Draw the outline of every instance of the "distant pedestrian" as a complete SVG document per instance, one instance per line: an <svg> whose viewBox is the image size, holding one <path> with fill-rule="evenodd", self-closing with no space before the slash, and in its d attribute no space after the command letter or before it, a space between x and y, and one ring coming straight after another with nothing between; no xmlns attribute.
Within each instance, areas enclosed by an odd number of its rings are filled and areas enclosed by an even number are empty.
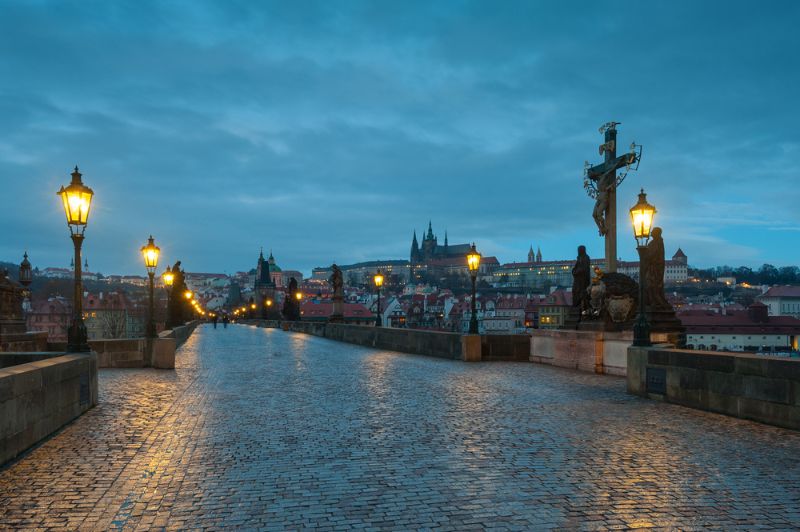
<svg viewBox="0 0 800 532"><path fill-rule="evenodd" d="M217 328L218 318L216 312L214 315L213 313L212 319L213 325L215 329Z"/></svg>
<svg viewBox="0 0 800 532"><path fill-rule="evenodd" d="M223 327L226 329L229 322L229 317L226 312L226 314L223 315L223 320L222 318L223 323Z"/></svg>

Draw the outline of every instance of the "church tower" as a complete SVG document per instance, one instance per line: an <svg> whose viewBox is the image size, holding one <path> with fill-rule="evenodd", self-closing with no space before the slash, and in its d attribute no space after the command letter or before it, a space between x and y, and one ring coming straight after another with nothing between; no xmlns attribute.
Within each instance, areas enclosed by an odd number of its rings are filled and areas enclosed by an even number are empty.
<svg viewBox="0 0 800 532"><path fill-rule="evenodd" d="M427 261L433 258L438 244L436 238L433 233L432 229L432 225L429 220L429 224L427 234L426 234L422 244L422 254L423 260Z"/></svg>
<svg viewBox="0 0 800 532"><path fill-rule="evenodd" d="M533 263L535 260L535 256L531 243L527 257L529 263Z"/></svg>
<svg viewBox="0 0 800 532"><path fill-rule="evenodd" d="M420 250L417 238L416 231L414 230L411 248L410 255L410 263L414 264L420 261Z"/></svg>
<svg viewBox="0 0 800 532"><path fill-rule="evenodd" d="M542 255L539 247L537 246L536 262L538 263L542 262Z"/></svg>

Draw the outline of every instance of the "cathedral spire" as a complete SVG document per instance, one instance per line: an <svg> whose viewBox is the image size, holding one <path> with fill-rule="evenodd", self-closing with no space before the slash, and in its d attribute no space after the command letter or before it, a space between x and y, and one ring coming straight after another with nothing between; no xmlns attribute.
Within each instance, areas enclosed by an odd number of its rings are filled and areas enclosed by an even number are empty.
<svg viewBox="0 0 800 532"><path fill-rule="evenodd" d="M531 263L535 261L535 254L532 247L532 243L529 248L528 257L528 262L532 262Z"/></svg>
<svg viewBox="0 0 800 532"><path fill-rule="evenodd" d="M542 256L540 248L537 246L536 262L542 262Z"/></svg>
<svg viewBox="0 0 800 532"><path fill-rule="evenodd" d="M432 229L432 224L430 220L429 219L429 224L427 234L425 239L428 240L433 240L434 238L433 232Z"/></svg>
<svg viewBox="0 0 800 532"><path fill-rule="evenodd" d="M445 231L445 235L444 246L447 247L448 247L448 234L446 229Z"/></svg>

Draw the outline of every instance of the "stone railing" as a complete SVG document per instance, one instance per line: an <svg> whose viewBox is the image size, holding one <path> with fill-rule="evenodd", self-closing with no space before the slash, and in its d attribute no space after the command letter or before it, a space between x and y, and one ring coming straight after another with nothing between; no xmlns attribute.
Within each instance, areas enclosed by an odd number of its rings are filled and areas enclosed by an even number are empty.
<svg viewBox="0 0 800 532"><path fill-rule="evenodd" d="M97 354L98 368L134 368L153 367L159 369L173 369L175 365L175 354L177 350L190 336L200 321L192 321L183 326L168 330L162 331L156 339L150 340L143 338L109 339L90 340L89 345L92 351ZM52 343L47 345L49 351L66 351L66 343Z"/></svg>
<svg viewBox="0 0 800 532"><path fill-rule="evenodd" d="M12 459L36 443L59 429L97 404L97 357L93 354L18 353L0 353L0 433L0 464Z"/></svg>
<svg viewBox="0 0 800 532"><path fill-rule="evenodd" d="M800 430L800 360L761 356L752 354L683 350L654 347L650 348L630 347L627 354L628 366L627 385L629 393L695 408L780 426Z"/></svg>
<svg viewBox="0 0 800 532"><path fill-rule="evenodd" d="M485 335L472 337L455 333L332 323L303 321L295 322L267 320L247 320L245 323L262 327L281 328L287 331L298 332L359 345L408 353L451 359L475 361L527 361L529 357L530 343L528 335ZM474 346L464 341L469 338L473 338L475 342Z"/></svg>
<svg viewBox="0 0 800 532"><path fill-rule="evenodd" d="M3 335L0 339L0 352L40 352L47 351L47 341L48 333L45 331L30 331L24 333Z"/></svg>

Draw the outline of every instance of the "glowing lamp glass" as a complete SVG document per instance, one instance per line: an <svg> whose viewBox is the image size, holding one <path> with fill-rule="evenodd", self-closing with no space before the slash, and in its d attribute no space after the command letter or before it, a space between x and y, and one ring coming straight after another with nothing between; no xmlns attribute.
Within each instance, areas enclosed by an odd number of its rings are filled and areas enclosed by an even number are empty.
<svg viewBox="0 0 800 532"><path fill-rule="evenodd" d="M160 252L160 248L154 244L154 240L151 234L149 238L147 245L142 247L141 250L147 270L151 273L154 273L157 267Z"/></svg>
<svg viewBox="0 0 800 532"><path fill-rule="evenodd" d="M72 174L72 182L66 187L62 186L58 193L61 197L68 225L76 229L87 226L93 195L93 191L82 183L81 175L76 167Z"/></svg>
<svg viewBox="0 0 800 532"><path fill-rule="evenodd" d="M638 203L630 209L630 216L633 227L634 235L637 241L638 245L642 246L646 245L650 238L655 214L657 212L655 207L647 202L646 195L642 189L639 195Z"/></svg>
<svg viewBox="0 0 800 532"><path fill-rule="evenodd" d="M191 300L193 297L193 293L190 291L188 290L184 292L184 296L187 300Z"/></svg>
<svg viewBox="0 0 800 532"><path fill-rule="evenodd" d="M477 272L479 268L480 264L481 256L477 251L474 243L473 243L470 251L467 256L467 260L468 266L470 272Z"/></svg>
<svg viewBox="0 0 800 532"><path fill-rule="evenodd" d="M384 280L384 276L380 273L379 272L374 275L374 282L375 286L379 288L383 286Z"/></svg>
<svg viewBox="0 0 800 532"><path fill-rule="evenodd" d="M165 285L166 286L172 286L173 284L174 279L174 275L169 267L167 267L167 270L163 273L162 278Z"/></svg>
<svg viewBox="0 0 800 532"><path fill-rule="evenodd" d="M302 294L301 292L297 292L296 291L295 296L298 301L302 300L303 295Z"/></svg>

